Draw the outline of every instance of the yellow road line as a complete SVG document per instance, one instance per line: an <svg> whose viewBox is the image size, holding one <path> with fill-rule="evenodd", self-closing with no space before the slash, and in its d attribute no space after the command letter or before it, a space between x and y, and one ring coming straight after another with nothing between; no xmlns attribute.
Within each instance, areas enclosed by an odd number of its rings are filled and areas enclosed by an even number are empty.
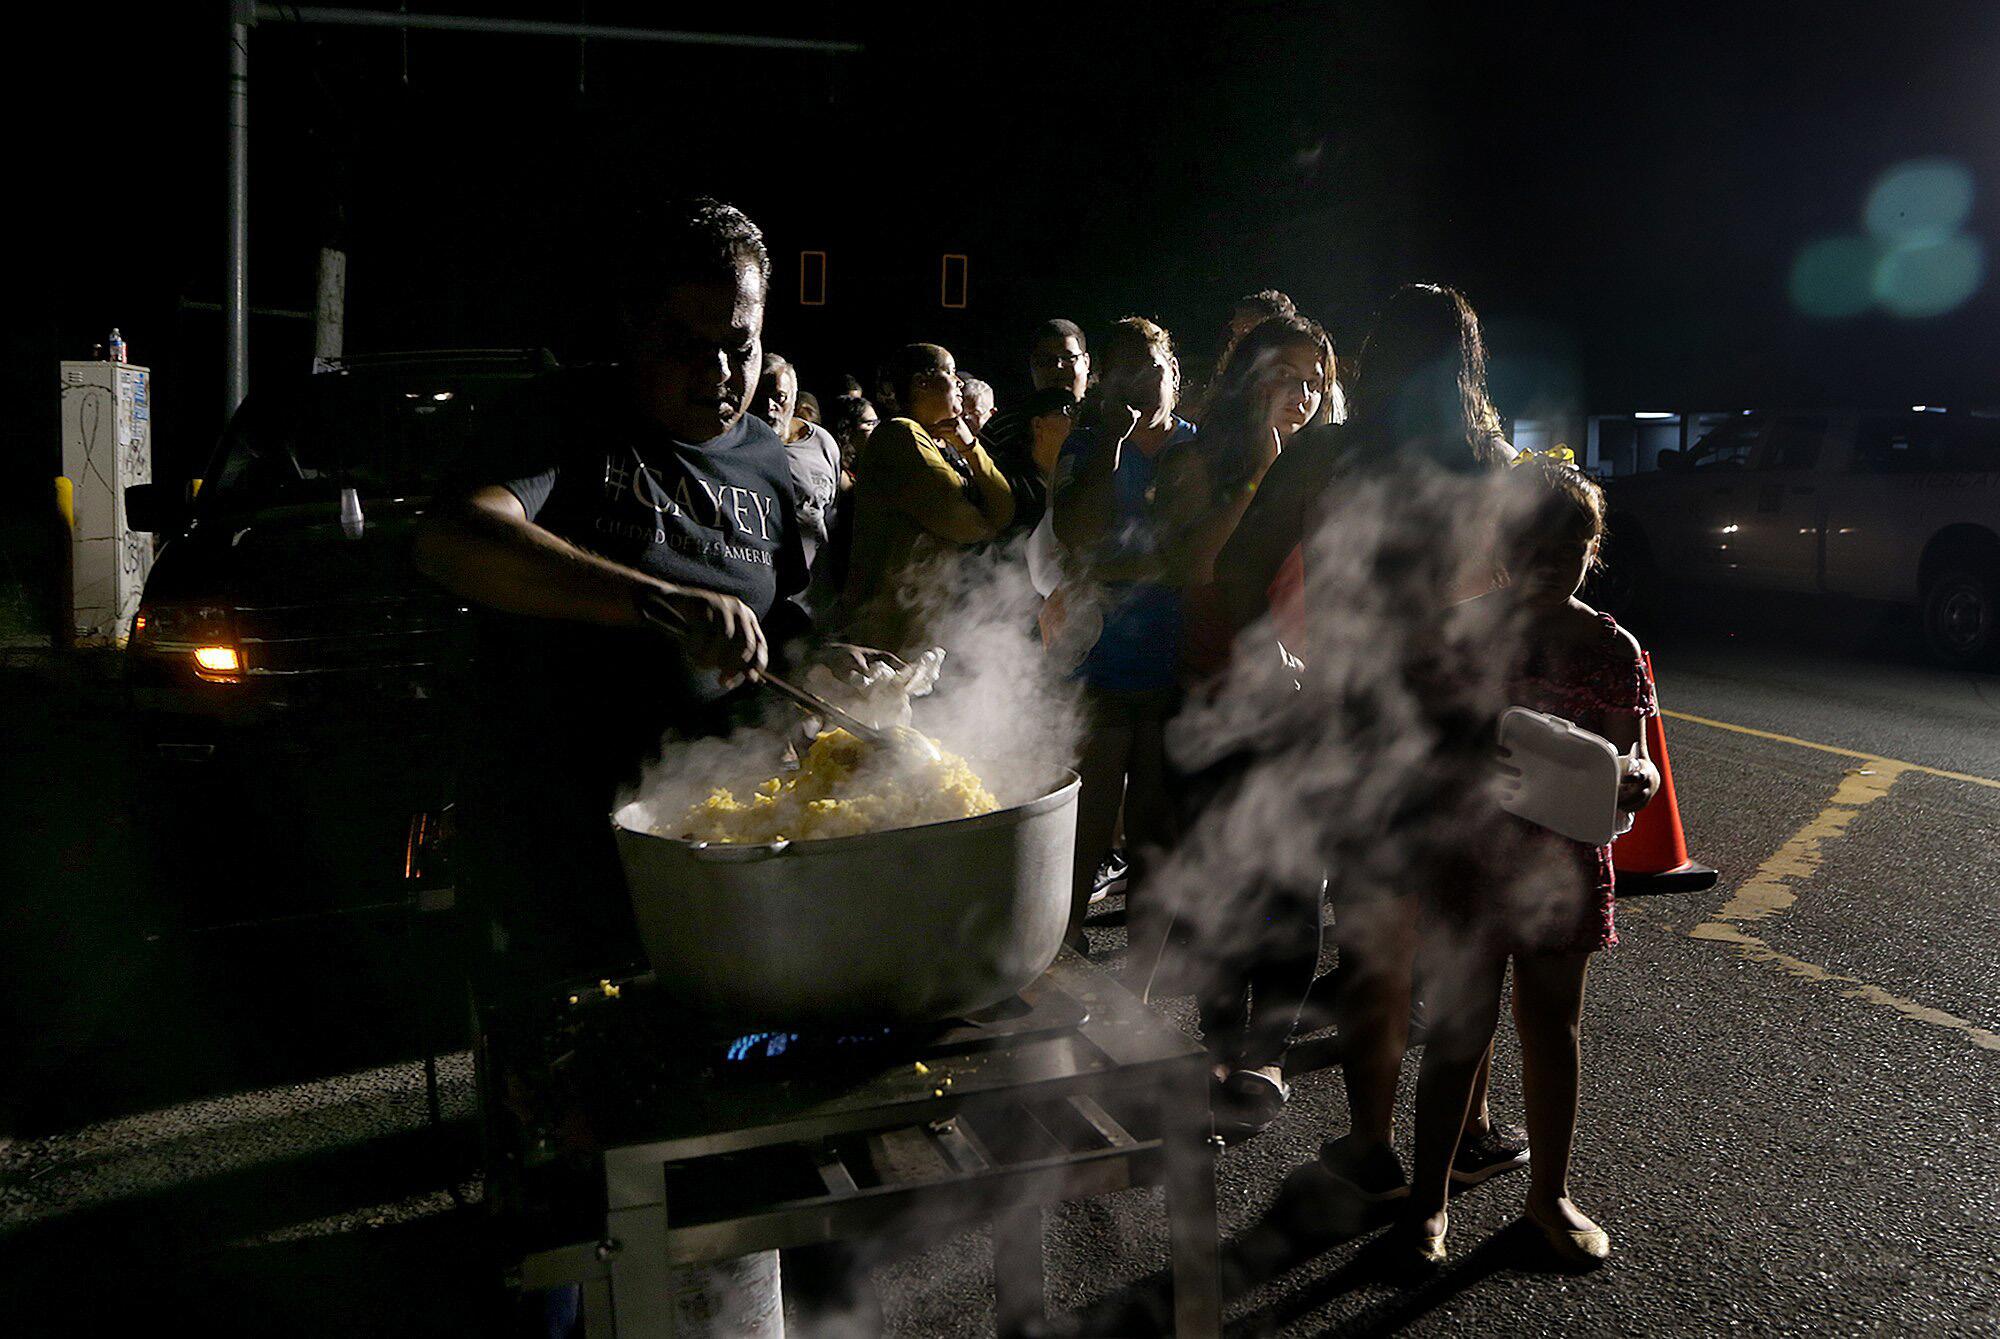
<svg viewBox="0 0 2000 1339"><path fill-rule="evenodd" d="M1691 937L1733 944L1747 959L1772 963L1802 979L1848 986L1842 993L1851 998L1890 1009L1912 1020L1928 1023L1962 1033L1977 1046L1992 1051L2000 1051L2000 1034L1981 1027L1967 1020L1895 995L1850 976L1843 975L1779 952L1761 940L1725 924L1711 922L1695 928Z"/></svg>
<svg viewBox="0 0 2000 1339"><path fill-rule="evenodd" d="M1731 945L1749 960L1772 963L1800 979L1844 986L1846 996L1889 1009L1911 1019L1958 1032L1983 1049L2000 1051L2000 1035L1971 1021L1915 1002L1867 983L1783 953L1740 927L1782 914L1798 900L1794 888L1818 872L1824 860L1824 847L1843 836L1864 807L1887 795L1901 776L1914 770L1936 774L1937 770L1699 718L1681 717L1699 723L1876 763L1876 769L1849 771L1824 809L1792 836L1743 883L1714 917L1691 930L1692 938Z"/></svg>
<svg viewBox="0 0 2000 1339"><path fill-rule="evenodd" d="M1845 777L1830 802L1814 819L1797 832L1736 889L1731 901L1715 914L1720 921L1746 922L1765 919L1787 910L1797 899L1790 887L1812 876L1822 863L1821 847L1843 835L1863 807L1886 794L1901 774L1900 769L1884 767L1871 774L1854 773Z"/></svg>
<svg viewBox="0 0 2000 1339"><path fill-rule="evenodd" d="M1891 758L1882 755L1835 746L1682 712L1669 710L1661 713L1669 718L1767 740L1815 750L1834 755L1892 766L1903 771L1916 772L1993 789L2000 790L2000 780L1942 769Z"/></svg>

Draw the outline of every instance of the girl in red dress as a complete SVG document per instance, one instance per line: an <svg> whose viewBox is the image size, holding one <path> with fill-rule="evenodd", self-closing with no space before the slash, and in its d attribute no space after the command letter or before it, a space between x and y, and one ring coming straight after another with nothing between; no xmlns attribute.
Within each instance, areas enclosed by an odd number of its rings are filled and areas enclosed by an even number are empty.
<svg viewBox="0 0 2000 1339"><path fill-rule="evenodd" d="M1479 825L1478 849L1465 851L1461 876L1438 884L1428 898L1422 954L1434 963L1423 979L1456 984L1429 1002L1434 1015L1418 1083L1413 1176L1403 1228L1420 1260L1443 1260L1449 1175L1479 1066L1492 1038L1507 963L1514 966L1513 1007L1522 1055L1522 1078L1532 1162L1526 1214L1565 1263L1589 1267L1609 1255L1609 1235L1570 1201L1568 1179L1580 1077L1579 1026L1589 955L1616 943L1611 849L1576 842L1504 814L1495 822ZM1489 620L1506 660L1507 702L1566 719L1609 740L1622 754L1618 807L1628 815L1648 803L1660 776L1646 755L1643 720L1658 711L1640 648L1630 634L1575 596L1599 555L1606 506L1601 488L1571 465L1531 457L1509 473L1502 556L1508 584L1461 607L1466 618Z"/></svg>

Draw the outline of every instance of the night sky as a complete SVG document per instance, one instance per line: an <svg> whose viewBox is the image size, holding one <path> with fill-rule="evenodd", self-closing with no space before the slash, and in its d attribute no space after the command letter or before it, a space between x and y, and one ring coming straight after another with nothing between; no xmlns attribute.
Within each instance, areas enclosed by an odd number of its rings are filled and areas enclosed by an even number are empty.
<svg viewBox="0 0 2000 1339"><path fill-rule="evenodd" d="M349 350L544 344L573 359L605 352L595 221L632 190L679 182L741 203L766 229L777 265L766 335L822 391L910 337L946 342L967 369L1011 390L1024 377L1023 332L1049 314L1095 324L1133 311L1162 316L1197 366L1211 359L1230 297L1268 284L1287 289L1354 351L1375 305L1399 281L1456 283L1487 317L1502 412L1922 401L1997 404L1994 281L1942 314L1800 311L1793 267L1815 240L1859 234L1871 186L1895 164L1933 159L1972 188L1952 245L2000 267L1992 188L2000 179L2000 7L1984 4L1647 6L1269 2L1214 7L1139 4L739 7L710 27L863 41L859 57L591 44L580 94L574 42L434 33L392 34L262 24L252 40L252 303L310 308L317 246L336 237L350 249ZM36 150L22 198L43 236L24 266L28 304L7 326L5 456L13 480L45 479L58 456L54 362L82 356L116 323L158 377L158 473L196 474L220 424L222 318L180 304L219 301L223 273L225 4L132 7L28 78ZM308 326L268 317L252 322L252 384L309 358ZM560 0L425 1L412 8L576 19L580 6ZM695 24L686 8L590 0L592 23ZM800 249L829 252L829 305L796 305ZM940 255L970 256L970 307L938 307Z"/></svg>

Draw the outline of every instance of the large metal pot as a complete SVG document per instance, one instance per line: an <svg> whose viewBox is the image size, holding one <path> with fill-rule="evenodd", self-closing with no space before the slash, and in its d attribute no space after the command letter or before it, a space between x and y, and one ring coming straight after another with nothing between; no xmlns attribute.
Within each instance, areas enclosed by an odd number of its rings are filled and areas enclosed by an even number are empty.
<svg viewBox="0 0 2000 1339"><path fill-rule="evenodd" d="M1078 779L1065 770L1054 787L1037 799L987 815L837 839L757 845L690 842L644 832L645 813L630 804L612 818L640 934L663 994L710 1023L732 1027L802 1028L927 1022L979 1010L1012 996L1046 970L1060 947L1070 904Z"/></svg>

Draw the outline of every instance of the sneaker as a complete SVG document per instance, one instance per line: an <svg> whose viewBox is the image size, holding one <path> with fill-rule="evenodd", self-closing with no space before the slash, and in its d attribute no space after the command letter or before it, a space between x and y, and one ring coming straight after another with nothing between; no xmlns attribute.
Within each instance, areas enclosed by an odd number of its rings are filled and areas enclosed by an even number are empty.
<svg viewBox="0 0 2000 1339"><path fill-rule="evenodd" d="M1114 892L1121 891L1127 886L1129 871L1128 861L1123 852L1114 849L1101 861L1094 878L1093 889L1089 901L1095 904Z"/></svg>
<svg viewBox="0 0 2000 1339"><path fill-rule="evenodd" d="M1451 1180L1462 1185L1476 1185L1495 1175L1527 1165L1531 1158L1526 1132L1517 1126L1496 1123L1487 1132L1462 1138L1450 1172Z"/></svg>
<svg viewBox="0 0 2000 1339"><path fill-rule="evenodd" d="M1407 1196L1409 1187L1401 1163L1394 1149L1387 1145L1363 1146L1351 1134L1325 1143L1318 1154L1322 1164L1343 1190L1362 1202L1373 1204Z"/></svg>

